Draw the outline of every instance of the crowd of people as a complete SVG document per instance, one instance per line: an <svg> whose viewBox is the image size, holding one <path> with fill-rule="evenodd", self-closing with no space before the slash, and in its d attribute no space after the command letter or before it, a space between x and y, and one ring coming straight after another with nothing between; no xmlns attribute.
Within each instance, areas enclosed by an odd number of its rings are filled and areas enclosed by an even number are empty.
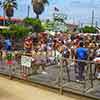
<svg viewBox="0 0 100 100"><path fill-rule="evenodd" d="M64 61L67 65L68 64L69 58L73 59L89 61L95 61L100 62L100 44L96 42L97 41L93 39L93 37L88 34L84 35L85 34L73 34L75 35L61 33L57 34L56 34L53 36L51 36L45 33L40 33L38 39L39 41L37 42L37 46L34 46L33 42L31 42L35 40L34 39L33 37L29 37L25 40L24 45L25 49L30 52L30 51L35 50L35 52L46 52L46 53L48 57L48 59L49 63L52 59L54 61L55 59L58 60L58 63L63 57L64 59L63 63ZM75 71L77 72L77 68L78 68L78 80L82 80L84 79L84 75L83 75L85 67L85 62L78 61L74 61L75 64L76 62L78 66L79 67L75 67ZM98 67L97 70L97 77L100 78L100 67Z"/></svg>
<svg viewBox="0 0 100 100"><path fill-rule="evenodd" d="M84 75L83 75L86 63L81 61L82 60L89 61L93 61L100 62L100 44L96 42L97 41L93 39L93 37L88 34L84 35L85 34L70 34L62 33L56 34L53 36L46 33L41 33L39 34L38 35L38 40L36 37L32 36L30 36L26 37L24 42L23 43L23 47L26 52L31 53L32 53L34 50L35 54L43 52L45 52L46 56L47 56L47 60L46 60L48 63L57 61L58 62L62 61L64 63L68 64L69 60L69 58L74 60L75 65L77 65L77 67L75 67L75 72L79 72L78 73L77 79L80 80L84 80ZM9 38L8 37L5 41L5 49L8 51L10 51L12 47L12 44ZM100 66L98 67L97 68L97 77L100 78ZM61 59L64 58L63 60ZM43 63L43 58L42 61ZM100 65L99 63L98 65Z"/></svg>

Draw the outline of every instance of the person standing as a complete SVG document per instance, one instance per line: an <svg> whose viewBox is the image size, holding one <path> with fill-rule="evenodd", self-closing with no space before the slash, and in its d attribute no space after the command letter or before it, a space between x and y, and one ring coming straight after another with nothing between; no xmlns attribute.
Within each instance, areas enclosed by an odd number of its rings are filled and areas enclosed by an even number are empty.
<svg viewBox="0 0 100 100"><path fill-rule="evenodd" d="M80 81L84 80L84 75L83 75L86 63L81 60L87 60L88 58L88 48L84 47L84 43L81 41L79 44L80 47L76 49L76 57L78 61L77 60L78 66L78 75L77 79Z"/></svg>
<svg viewBox="0 0 100 100"><path fill-rule="evenodd" d="M98 47L96 51L94 60L97 64L96 65L96 78L99 79L100 79L100 44L98 44Z"/></svg>
<svg viewBox="0 0 100 100"><path fill-rule="evenodd" d="M11 51L12 47L12 43L10 39L10 38L7 37L5 40L5 48L7 51Z"/></svg>
<svg viewBox="0 0 100 100"><path fill-rule="evenodd" d="M25 39L24 43L24 47L27 53L30 53L33 47L33 42L31 37L29 36Z"/></svg>

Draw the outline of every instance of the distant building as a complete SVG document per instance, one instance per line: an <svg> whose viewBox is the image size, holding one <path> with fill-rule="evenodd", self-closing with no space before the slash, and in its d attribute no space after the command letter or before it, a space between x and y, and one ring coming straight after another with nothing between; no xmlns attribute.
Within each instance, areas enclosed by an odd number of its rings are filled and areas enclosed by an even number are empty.
<svg viewBox="0 0 100 100"><path fill-rule="evenodd" d="M4 25L4 22L6 26L7 25L10 23L18 23L22 22L22 20L17 18L11 18L11 20L10 20L6 17L0 16L0 25Z"/></svg>

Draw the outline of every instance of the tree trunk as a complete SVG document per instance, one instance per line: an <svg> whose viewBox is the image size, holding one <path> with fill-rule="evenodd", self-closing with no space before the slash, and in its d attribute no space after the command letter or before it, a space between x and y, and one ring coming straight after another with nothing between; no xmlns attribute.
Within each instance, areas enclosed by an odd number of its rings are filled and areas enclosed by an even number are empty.
<svg viewBox="0 0 100 100"><path fill-rule="evenodd" d="M8 17L9 24L11 24L11 23L10 20L11 22L11 17Z"/></svg>
<svg viewBox="0 0 100 100"><path fill-rule="evenodd" d="M39 19L39 15L37 14L36 13L36 18Z"/></svg>

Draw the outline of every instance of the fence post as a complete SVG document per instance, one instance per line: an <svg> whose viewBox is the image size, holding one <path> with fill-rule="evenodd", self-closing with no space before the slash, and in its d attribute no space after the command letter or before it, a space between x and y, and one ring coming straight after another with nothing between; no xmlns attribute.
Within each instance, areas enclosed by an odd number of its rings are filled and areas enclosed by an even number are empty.
<svg viewBox="0 0 100 100"><path fill-rule="evenodd" d="M83 89L83 93L87 92L86 91L86 86L87 86L86 82L87 78L88 68L89 67L86 63L85 70L86 68L85 73L84 82Z"/></svg>
<svg viewBox="0 0 100 100"><path fill-rule="evenodd" d="M68 82L70 82L70 74L69 70L68 66L69 67L67 62L66 66L67 64L66 68L67 70Z"/></svg>
<svg viewBox="0 0 100 100"><path fill-rule="evenodd" d="M91 88L93 88L93 79L92 74L93 76L92 67L92 63L90 63L90 76L91 84Z"/></svg>
<svg viewBox="0 0 100 100"><path fill-rule="evenodd" d="M11 81L12 79L12 65L9 64L8 66L9 68L9 77Z"/></svg>
<svg viewBox="0 0 100 100"><path fill-rule="evenodd" d="M63 92L63 64L61 64L60 67L60 93L62 96Z"/></svg>

